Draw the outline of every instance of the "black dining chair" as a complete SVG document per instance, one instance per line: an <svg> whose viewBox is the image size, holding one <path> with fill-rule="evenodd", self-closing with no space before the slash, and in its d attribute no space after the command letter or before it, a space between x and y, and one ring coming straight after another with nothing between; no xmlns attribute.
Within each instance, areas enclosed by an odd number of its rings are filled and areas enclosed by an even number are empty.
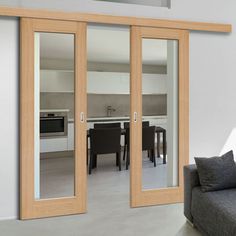
<svg viewBox="0 0 236 236"><path fill-rule="evenodd" d="M121 171L121 154L120 156L121 148L120 144L121 134L121 128L100 128L98 129L91 129L89 130L90 138L90 157L89 170L89 174L91 174L92 170L92 168L97 166L97 155L101 154L105 154L116 153L116 163L119 167L119 171Z"/></svg>
<svg viewBox="0 0 236 236"><path fill-rule="evenodd" d="M125 160L125 156L127 151L127 144L129 137L130 136L125 135L124 142L123 158L123 160ZM150 126L150 122L148 121L143 121L142 123L142 127L148 127ZM130 126L130 122L124 122L124 128L127 132L127 130Z"/></svg>
<svg viewBox="0 0 236 236"><path fill-rule="evenodd" d="M148 151L148 155L150 152L150 160L154 163L154 167L156 167L155 149L155 126L152 126L148 127L143 127L142 132L142 150L144 151Z"/></svg>
<svg viewBox="0 0 236 236"><path fill-rule="evenodd" d="M147 151L151 153L151 155L150 160L154 163L154 167L156 167L155 149L155 126L150 126L148 127L143 127L142 130L142 151ZM126 164L126 168L128 171L128 167L130 163L130 142L128 137L127 142L127 153ZM130 131L129 127L126 131L127 136L129 137Z"/></svg>
<svg viewBox="0 0 236 236"><path fill-rule="evenodd" d="M124 143L123 156L123 160L125 160L125 156L127 151L127 144L129 137L129 135L127 135L127 128L128 130L130 126L130 122L124 122L124 128L126 131L124 138Z"/></svg>
<svg viewBox="0 0 236 236"><path fill-rule="evenodd" d="M121 127L121 123L117 122L115 123L95 123L94 125L94 129L103 128L120 128Z"/></svg>
<svg viewBox="0 0 236 236"><path fill-rule="evenodd" d="M94 125L94 129L109 128L121 128L121 123L119 122L116 122L112 123L95 123ZM95 161L94 160L95 164L97 161L97 157ZM117 166L118 164L118 159L117 161Z"/></svg>

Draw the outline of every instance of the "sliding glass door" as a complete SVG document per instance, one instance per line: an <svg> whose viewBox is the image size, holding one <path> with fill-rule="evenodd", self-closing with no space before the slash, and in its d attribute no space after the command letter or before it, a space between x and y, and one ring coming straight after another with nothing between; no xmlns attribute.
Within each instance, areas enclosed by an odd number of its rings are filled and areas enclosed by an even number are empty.
<svg viewBox="0 0 236 236"><path fill-rule="evenodd" d="M87 102L86 89L86 67L87 63L86 56L86 23L31 19L22 18L21 21L21 210L20 208L21 219L26 219L82 213L86 212L86 173L86 138L87 134L86 119L86 106Z"/></svg>
<svg viewBox="0 0 236 236"><path fill-rule="evenodd" d="M131 30L131 135L131 206L135 207L142 206L180 202L183 202L183 167L188 161L188 32L183 30L178 30L138 27L132 27Z"/></svg>
<svg viewBox="0 0 236 236"><path fill-rule="evenodd" d="M126 179L130 172L130 191L131 207L181 202L183 198L183 167L188 161L188 31L131 26L130 35L130 70L128 53L129 47L129 30L121 28L117 30L107 27L98 28L93 25L89 30L89 48L86 44L87 23L21 18L21 93L20 150L21 160L20 215L21 219L26 219L82 213L86 212L87 206L87 161L93 163L90 169L91 179L95 174L96 163L91 162L88 151L91 147L87 141L89 136L87 122L87 81L89 90L88 100L92 106L88 109L91 121L101 122L99 116L103 116L102 123L110 123L116 121L121 125L122 142L118 146L123 145L122 161L116 160L115 170L119 164L119 169ZM90 70L87 75L87 49L89 57L88 65ZM105 36L107 41L98 39ZM117 48L119 42L121 49ZM129 80L129 71L131 76Z"/></svg>

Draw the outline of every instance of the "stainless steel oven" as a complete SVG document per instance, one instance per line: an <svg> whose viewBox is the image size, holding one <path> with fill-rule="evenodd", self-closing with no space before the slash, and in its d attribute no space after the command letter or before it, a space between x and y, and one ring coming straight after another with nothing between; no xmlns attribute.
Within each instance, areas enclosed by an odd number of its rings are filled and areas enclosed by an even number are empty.
<svg viewBox="0 0 236 236"><path fill-rule="evenodd" d="M44 137L63 136L67 136L68 132L68 113L66 112L40 112L40 137Z"/></svg>

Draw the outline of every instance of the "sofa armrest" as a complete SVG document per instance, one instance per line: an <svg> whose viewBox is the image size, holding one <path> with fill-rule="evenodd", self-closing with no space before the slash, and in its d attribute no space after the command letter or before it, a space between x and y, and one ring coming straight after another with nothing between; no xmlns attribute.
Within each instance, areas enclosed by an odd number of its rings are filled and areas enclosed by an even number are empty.
<svg viewBox="0 0 236 236"><path fill-rule="evenodd" d="M192 222L193 222L193 220L191 212L192 191L193 188L197 186L200 186L200 183L198 174L197 170L196 165L187 165L189 166L184 166L184 214L189 221Z"/></svg>

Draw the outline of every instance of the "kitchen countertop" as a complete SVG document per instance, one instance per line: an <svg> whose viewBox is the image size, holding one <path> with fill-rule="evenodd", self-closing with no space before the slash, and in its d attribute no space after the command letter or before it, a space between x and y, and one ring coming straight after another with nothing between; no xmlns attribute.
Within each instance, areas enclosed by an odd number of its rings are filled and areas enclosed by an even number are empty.
<svg viewBox="0 0 236 236"><path fill-rule="evenodd" d="M68 112L71 110L67 109L41 109L40 112Z"/></svg>
<svg viewBox="0 0 236 236"><path fill-rule="evenodd" d="M130 117L126 116L122 117L95 117L89 118L88 117L87 122L95 122L112 121L126 121L130 120ZM168 117L165 115L161 115L159 116L143 116L143 120L146 119L165 119ZM75 122L74 121L74 119L70 118L67 120L71 123Z"/></svg>

